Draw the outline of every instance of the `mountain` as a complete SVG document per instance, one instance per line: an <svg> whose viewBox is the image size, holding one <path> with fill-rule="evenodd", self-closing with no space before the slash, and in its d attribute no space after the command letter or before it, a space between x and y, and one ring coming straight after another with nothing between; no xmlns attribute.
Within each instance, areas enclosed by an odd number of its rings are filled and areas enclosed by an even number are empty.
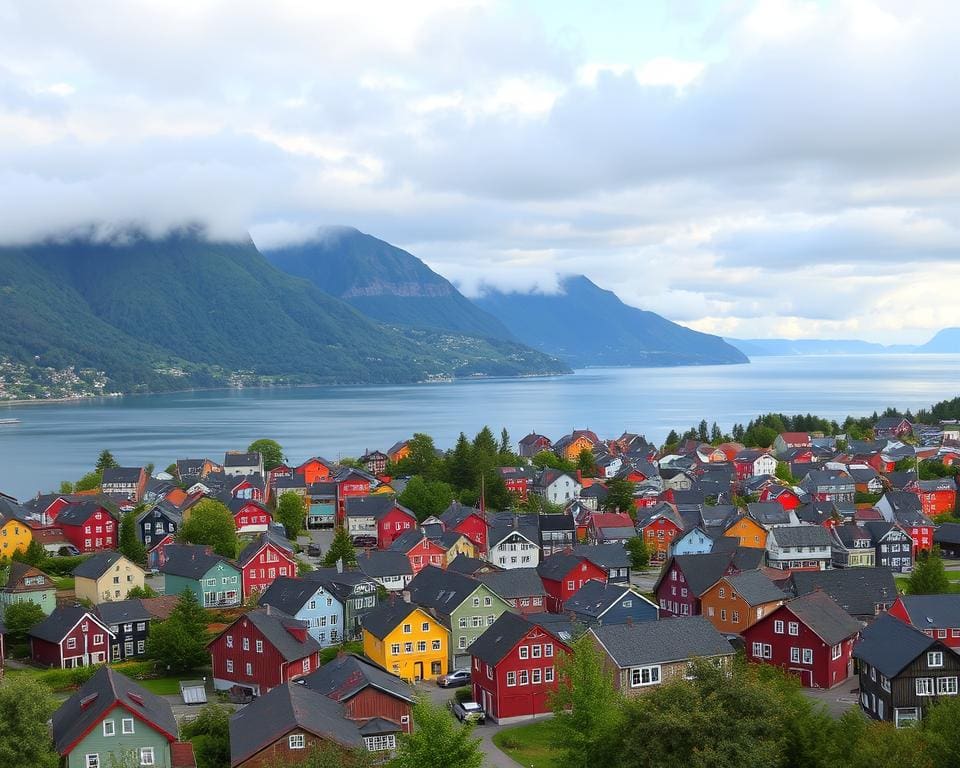
<svg viewBox="0 0 960 768"><path fill-rule="evenodd" d="M321 229L306 242L273 249L264 249L264 255L276 266L287 273L308 279L322 290L347 302L369 317L388 324L436 329L512 341L510 333L502 323L464 297L449 281L426 266L421 260L404 250L350 227L330 227Z"/></svg>
<svg viewBox="0 0 960 768"><path fill-rule="evenodd" d="M916 351L926 353L960 353L960 327L951 327L940 330L930 341L925 344L918 347Z"/></svg>
<svg viewBox="0 0 960 768"><path fill-rule="evenodd" d="M881 344L855 340L775 339L739 339L725 338L727 342L751 357L770 356L872 354L890 353L898 350Z"/></svg>
<svg viewBox="0 0 960 768"><path fill-rule="evenodd" d="M0 249L0 358L60 369L70 366L106 371L112 391L154 391L238 383L402 383L447 376L528 374L566 371L566 366L544 355L507 342L421 329L398 329L375 323L352 307L302 279L286 274L270 264L250 241L213 243L191 228L156 240L133 231L109 244L85 237Z"/></svg>
<svg viewBox="0 0 960 768"><path fill-rule="evenodd" d="M749 362L745 355L718 337L698 332L676 324L654 313L625 305L613 292L601 289L583 275L564 278L559 294L491 292L476 300L477 304L502 321L516 338L538 350L559 357L575 367L611 365L618 366L660 366L741 363Z"/></svg>

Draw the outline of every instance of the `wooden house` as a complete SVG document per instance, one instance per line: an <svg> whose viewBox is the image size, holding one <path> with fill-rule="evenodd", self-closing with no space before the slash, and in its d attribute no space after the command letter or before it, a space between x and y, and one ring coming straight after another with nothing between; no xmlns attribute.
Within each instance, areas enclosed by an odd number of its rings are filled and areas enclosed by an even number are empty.
<svg viewBox="0 0 960 768"><path fill-rule="evenodd" d="M293 543L281 536L267 532L259 535L244 548L237 559L237 564L241 570L242 578L243 599L245 600L256 592L263 592L279 577L292 577L297 575L297 564L293 550Z"/></svg>
<svg viewBox="0 0 960 768"><path fill-rule="evenodd" d="M114 638L108 627L102 620L81 605L56 609L42 621L31 628L28 633L32 661L47 667L69 668L80 667L106 663L109 659L110 647Z"/></svg>
<svg viewBox="0 0 960 768"><path fill-rule="evenodd" d="M726 635L740 635L751 626L782 605L788 596L765 575L759 571L748 571L741 573L723 576L700 596L701 611L718 631Z"/></svg>
<svg viewBox="0 0 960 768"><path fill-rule="evenodd" d="M363 644L364 654L373 661L400 678L411 681L433 678L446 674L449 668L449 629L426 609L402 600L395 600L379 606L363 618Z"/></svg>
<svg viewBox="0 0 960 768"><path fill-rule="evenodd" d="M547 596L546 603L548 610L554 613L561 613L567 600L571 598L584 584L591 580L596 580L605 583L607 579L607 573L605 569L595 564L585 557L568 552L558 552L545 559L536 569L541 579Z"/></svg>
<svg viewBox="0 0 960 768"><path fill-rule="evenodd" d="M131 589L143 589L145 582L144 570L117 551L97 553L85 560L73 570L76 597L81 600L88 600L94 604L124 600Z"/></svg>

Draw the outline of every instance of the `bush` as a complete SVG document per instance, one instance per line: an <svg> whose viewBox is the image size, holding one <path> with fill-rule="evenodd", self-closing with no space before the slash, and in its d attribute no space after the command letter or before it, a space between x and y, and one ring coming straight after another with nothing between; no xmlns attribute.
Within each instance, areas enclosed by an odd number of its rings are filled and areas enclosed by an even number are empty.
<svg viewBox="0 0 960 768"><path fill-rule="evenodd" d="M74 569L92 555L88 554L87 555L52 557L45 559L39 567L43 571L52 576L67 576L71 574Z"/></svg>
<svg viewBox="0 0 960 768"><path fill-rule="evenodd" d="M140 680L152 677L156 675L156 665L154 661L126 661L124 662L112 665L115 670L130 678Z"/></svg>
<svg viewBox="0 0 960 768"><path fill-rule="evenodd" d="M8 651L8 657L16 659L30 658L30 648L29 643L24 642L22 643L16 643L9 646Z"/></svg>
<svg viewBox="0 0 960 768"><path fill-rule="evenodd" d="M472 686L466 687L457 689L454 694L454 700L459 703L471 701L473 696L472 690Z"/></svg>
<svg viewBox="0 0 960 768"><path fill-rule="evenodd" d="M71 690L79 687L93 676L99 668L99 665L67 669L50 669L43 672L38 676L39 680L55 692Z"/></svg>
<svg viewBox="0 0 960 768"><path fill-rule="evenodd" d="M330 662L340 653L351 653L363 656L363 647L361 641L348 641L342 645L332 646L321 650L319 658L321 666Z"/></svg>

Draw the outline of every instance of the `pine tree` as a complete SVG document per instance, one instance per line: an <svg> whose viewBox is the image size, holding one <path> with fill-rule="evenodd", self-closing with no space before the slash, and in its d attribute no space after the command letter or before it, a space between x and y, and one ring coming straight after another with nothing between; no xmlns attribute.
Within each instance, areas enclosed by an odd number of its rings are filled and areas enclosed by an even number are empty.
<svg viewBox="0 0 960 768"><path fill-rule="evenodd" d="M147 558L147 552L144 544L140 541L136 531L136 520L139 510L134 510L125 514L121 520L119 538L119 551L132 562L142 566L146 564Z"/></svg>
<svg viewBox="0 0 960 768"><path fill-rule="evenodd" d="M103 470L109 468L117 468L119 465L110 451L104 448L100 453L95 466L96 471L102 474Z"/></svg>
<svg viewBox="0 0 960 768"><path fill-rule="evenodd" d="M356 565L356 552L351 540L344 526L338 526L323 562L326 567L330 567L335 566L338 560L342 560L344 566L352 565Z"/></svg>
<svg viewBox="0 0 960 768"><path fill-rule="evenodd" d="M707 421L705 419L700 422L697 431L697 435L698 439L702 442L707 442L709 439L709 433Z"/></svg>
<svg viewBox="0 0 960 768"><path fill-rule="evenodd" d="M907 590L910 595L917 595L945 594L950 591L950 583L945 571L939 547L935 547L928 553L923 553L919 556L909 579Z"/></svg>
<svg viewBox="0 0 960 768"><path fill-rule="evenodd" d="M479 476L474 460L474 450L465 434L461 432L447 462L449 479L454 488L459 490L472 489L479 484Z"/></svg>

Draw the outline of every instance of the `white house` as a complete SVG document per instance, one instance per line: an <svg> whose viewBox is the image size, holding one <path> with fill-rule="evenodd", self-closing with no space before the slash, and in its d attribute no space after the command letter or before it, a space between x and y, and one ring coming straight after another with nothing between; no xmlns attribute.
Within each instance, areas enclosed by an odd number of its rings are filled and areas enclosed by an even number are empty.
<svg viewBox="0 0 960 768"><path fill-rule="evenodd" d="M832 539L826 528L818 525L797 525L771 528L768 533L766 545L767 555L767 563L770 567L782 570L802 569L809 570L813 569L824 570L832 567Z"/></svg>
<svg viewBox="0 0 960 768"><path fill-rule="evenodd" d="M552 504L565 505L579 495L582 486L575 476L558 470L545 469L535 481L535 491Z"/></svg>
<svg viewBox="0 0 960 768"><path fill-rule="evenodd" d="M534 568L540 563L538 515L516 515L505 513L496 516L491 523L488 544L488 561L502 569Z"/></svg>

